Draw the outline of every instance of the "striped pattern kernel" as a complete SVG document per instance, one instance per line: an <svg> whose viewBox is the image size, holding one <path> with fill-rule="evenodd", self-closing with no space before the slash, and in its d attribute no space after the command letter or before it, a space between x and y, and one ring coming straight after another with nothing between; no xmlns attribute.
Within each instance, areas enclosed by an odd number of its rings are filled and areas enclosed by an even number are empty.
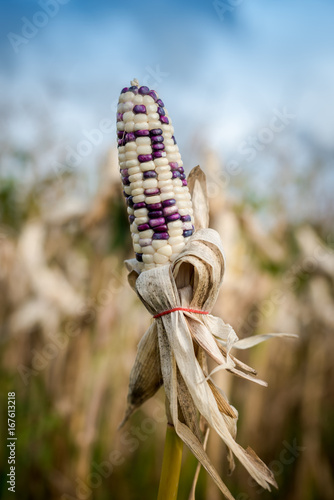
<svg viewBox="0 0 334 500"><path fill-rule="evenodd" d="M129 87L124 88L120 95L117 112L117 126L119 165L126 200L132 238L136 259L142 264L142 269L146 270L172 262L183 248L194 231L191 198L178 147L174 135L172 123L164 104L156 92L145 86L140 86L135 79Z"/></svg>

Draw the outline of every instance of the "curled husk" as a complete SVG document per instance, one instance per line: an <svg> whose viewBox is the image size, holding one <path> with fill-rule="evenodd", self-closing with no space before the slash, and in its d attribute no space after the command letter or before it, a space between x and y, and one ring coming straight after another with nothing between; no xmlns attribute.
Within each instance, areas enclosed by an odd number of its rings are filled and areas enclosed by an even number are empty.
<svg viewBox="0 0 334 500"><path fill-rule="evenodd" d="M278 334L259 335L247 339L239 340L232 327L211 314L205 315L182 311L177 311L155 319L139 343L137 356L130 377L127 412L123 423L128 419L132 412L153 395L162 384L165 390L167 415L176 432L211 476L226 498L234 499L212 464L203 445L204 440L203 423L216 431L228 448L228 459L230 470L234 468L233 455L237 457L255 480L264 488L270 489L269 485L277 486L273 474L251 448L243 449L235 440L236 435L237 411L230 404L224 394L210 378L214 371L223 369L252 381L265 385L263 381L257 379L255 370L239 361L230 352L232 348L247 348ZM126 262L129 271L129 282L152 316L177 307L184 307L211 312L216 300L223 278L225 262L221 239L217 232L208 228L208 207L204 175L199 166L191 172L188 179L193 201L196 232L173 263L140 273L135 259ZM206 355L218 365L210 375L207 370Z"/></svg>

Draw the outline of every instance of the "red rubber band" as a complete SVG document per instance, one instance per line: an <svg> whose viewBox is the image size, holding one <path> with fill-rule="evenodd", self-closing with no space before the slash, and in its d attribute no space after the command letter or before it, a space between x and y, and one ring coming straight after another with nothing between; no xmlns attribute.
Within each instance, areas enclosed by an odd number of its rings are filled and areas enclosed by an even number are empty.
<svg viewBox="0 0 334 500"><path fill-rule="evenodd" d="M192 313L208 315L210 313L207 311L205 311L187 308L179 307L175 307L175 308L165 311L153 316L154 319L156 319L165 315L178 311L192 312Z"/></svg>

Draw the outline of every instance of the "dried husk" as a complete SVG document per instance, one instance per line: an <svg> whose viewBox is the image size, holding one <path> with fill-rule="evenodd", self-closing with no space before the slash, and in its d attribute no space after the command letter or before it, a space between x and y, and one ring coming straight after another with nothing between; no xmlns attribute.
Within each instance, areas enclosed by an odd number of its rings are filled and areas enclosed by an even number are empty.
<svg viewBox="0 0 334 500"><path fill-rule="evenodd" d="M235 440L236 434L237 411L229 404L224 393L217 388L210 377L215 370L226 369L236 375L266 385L257 379L255 370L240 362L229 353L233 347L244 349L270 338L273 334L252 337L248 339L239 340L232 327L211 314L205 315L182 311L177 311L155 319L139 344L136 362L131 373L126 420L133 410L149 398L163 384L166 396L167 414L177 433L211 476L226 498L234 499L213 466L203 446L204 439L199 424L199 417L204 418L208 425L216 431L229 449L228 458L230 470L234 468L233 453L256 481L264 488L270 489L269 485L277 486L273 474L251 449L244 450ZM208 208L204 175L199 166L191 172L188 180L192 194L195 216L196 231L184 249L173 263L140 273L135 259L126 262L129 272L129 283L152 316L177 307L184 307L211 312L216 301L223 278L225 263L222 245L218 232L208 228ZM217 363L217 368L208 375L203 356L203 351Z"/></svg>

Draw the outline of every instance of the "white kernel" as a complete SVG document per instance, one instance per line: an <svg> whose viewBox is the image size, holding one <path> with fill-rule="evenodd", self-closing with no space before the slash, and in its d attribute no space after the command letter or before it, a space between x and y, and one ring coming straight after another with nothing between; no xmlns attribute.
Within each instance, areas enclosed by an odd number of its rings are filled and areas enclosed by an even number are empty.
<svg viewBox="0 0 334 500"><path fill-rule="evenodd" d="M153 257L155 263L160 264L164 264L168 263L169 260L167 256L161 254L156 252Z"/></svg>
<svg viewBox="0 0 334 500"><path fill-rule="evenodd" d="M117 111L119 113L123 113L124 111L124 107L123 103L119 103L121 104L118 104Z"/></svg>
<svg viewBox="0 0 334 500"><path fill-rule="evenodd" d="M152 264L154 262L153 257L153 255L149 254L145 254L145 255L143 254L142 258L144 263L147 264Z"/></svg>
<svg viewBox="0 0 334 500"><path fill-rule="evenodd" d="M174 253L178 254L183 249L185 245L185 244L184 240L183 242L175 245L172 245L173 253L174 255Z"/></svg>
<svg viewBox="0 0 334 500"><path fill-rule="evenodd" d="M137 147L137 153L138 155L143 154L150 154L152 153L152 149L150 145L142 145Z"/></svg>
<svg viewBox="0 0 334 500"><path fill-rule="evenodd" d="M136 221L137 225L143 224L147 223L149 219L148 218L147 216L142 216L144 217L136 217Z"/></svg>
<svg viewBox="0 0 334 500"><path fill-rule="evenodd" d="M178 220L168 223L168 227L170 231L171 230L175 228L181 228L182 226L182 222L181 220Z"/></svg>
<svg viewBox="0 0 334 500"><path fill-rule="evenodd" d="M143 181L141 180L137 180L139 181L132 182L131 185L132 190L139 188L140 188L144 187L142 185Z"/></svg>
<svg viewBox="0 0 334 500"><path fill-rule="evenodd" d="M157 167L168 165L168 159L166 158L157 158L153 160L155 161L154 162Z"/></svg>
<svg viewBox="0 0 334 500"><path fill-rule="evenodd" d="M153 179L145 179L143 182L143 188L145 189L154 188L158 187L158 181L156 179L152 178Z"/></svg>
<svg viewBox="0 0 334 500"><path fill-rule="evenodd" d="M169 234L171 238L168 239L170 239L174 237L181 237L183 240L182 232L183 234L183 232L182 228L174 228L169 230ZM170 242L171 244L173 243L171 242Z"/></svg>
<svg viewBox="0 0 334 500"><path fill-rule="evenodd" d="M130 101L132 101L134 96L132 92L130 91L128 91L124 93L124 100L125 102Z"/></svg>
<svg viewBox="0 0 334 500"><path fill-rule="evenodd" d="M180 167L184 166L183 165L183 162L181 158L179 161L180 162L178 162Z"/></svg>
<svg viewBox="0 0 334 500"><path fill-rule="evenodd" d="M130 151L136 151L137 148L136 143L131 141L132 142L127 143L125 146L125 152Z"/></svg>
<svg viewBox="0 0 334 500"><path fill-rule="evenodd" d="M149 122L155 122L159 120L159 114L156 112L152 113L147 114Z"/></svg>
<svg viewBox="0 0 334 500"><path fill-rule="evenodd" d="M164 255L168 257L173 254L171 245L167 244L167 245L160 247L162 248L157 249L157 253Z"/></svg>
<svg viewBox="0 0 334 500"><path fill-rule="evenodd" d="M153 234L153 230L149 229L145 231L141 231L140 234L140 239L147 239L152 238Z"/></svg>
<svg viewBox="0 0 334 500"><path fill-rule="evenodd" d="M143 96L139 94L138 94L134 96L133 101L136 104L143 104Z"/></svg>
<svg viewBox="0 0 334 500"><path fill-rule="evenodd" d="M170 138L166 139L164 139L164 142L165 146L173 146L174 144L174 140Z"/></svg>
<svg viewBox="0 0 334 500"><path fill-rule="evenodd" d="M143 174L140 170L138 173L133 174L129 176L129 181L131 182L135 182L143 179Z"/></svg>
<svg viewBox="0 0 334 500"><path fill-rule="evenodd" d="M174 180L173 178L173 183L175 186L179 186L181 187L183 186L182 181L180 178L175 178Z"/></svg>
<svg viewBox="0 0 334 500"><path fill-rule="evenodd" d="M124 123L123 121L119 121L118 123L117 121L117 130L119 131L123 131L124 129Z"/></svg>
<svg viewBox="0 0 334 500"><path fill-rule="evenodd" d="M120 163L125 161L126 160L125 153L121 153L120 155L119 153L119 161Z"/></svg>
<svg viewBox="0 0 334 500"><path fill-rule="evenodd" d="M128 168L128 175L131 176L140 172L141 172L139 165L138 166L134 166L130 168ZM130 160L129 163L132 161L134 160Z"/></svg>
<svg viewBox="0 0 334 500"><path fill-rule="evenodd" d="M123 121L126 122L133 121L135 115L132 111L128 111L124 113L123 114Z"/></svg>
<svg viewBox="0 0 334 500"><path fill-rule="evenodd" d="M184 187L182 186L174 186L174 190L175 194L177 193L181 193L185 192Z"/></svg>
<svg viewBox="0 0 334 500"><path fill-rule="evenodd" d="M158 179L162 181L167 180L172 178L172 172L170 171L165 173L159 174L158 175Z"/></svg>
<svg viewBox="0 0 334 500"><path fill-rule="evenodd" d="M131 101L126 101L128 102L124 102L123 108L124 106L124 112L127 112L132 110L133 108L133 102Z"/></svg>
<svg viewBox="0 0 334 500"><path fill-rule="evenodd" d="M166 144L165 149L165 151L168 153L174 153L178 152L178 147L176 145L170 146L172 145L167 146Z"/></svg>
<svg viewBox="0 0 334 500"><path fill-rule="evenodd" d="M189 210L186 208L180 208L179 206L179 213L181 216L188 215L189 215Z"/></svg>
<svg viewBox="0 0 334 500"><path fill-rule="evenodd" d="M139 239L139 245L140 243L141 247L145 247L146 246L151 245L152 241L152 239L150 238L141 238L141 235Z"/></svg>
<svg viewBox="0 0 334 500"><path fill-rule="evenodd" d="M129 195L131 195L131 186L124 186L124 192Z"/></svg>
<svg viewBox="0 0 334 500"><path fill-rule="evenodd" d="M141 195L135 195L133 198L133 203L140 203L145 201L145 197L142 193Z"/></svg>
<svg viewBox="0 0 334 500"><path fill-rule="evenodd" d="M136 138L136 143L138 146L143 145L151 145L151 141L150 137L140 137Z"/></svg>
<svg viewBox="0 0 334 500"><path fill-rule="evenodd" d="M123 146L119 146L118 149L118 154L122 154L125 153L125 147Z"/></svg>
<svg viewBox="0 0 334 500"><path fill-rule="evenodd" d="M167 240L152 240L152 247L156 250L157 250L167 245Z"/></svg>
<svg viewBox="0 0 334 500"><path fill-rule="evenodd" d="M139 167L140 165L139 161L137 160L139 159L132 159L134 160L130 160L126 161L126 168Z"/></svg>
<svg viewBox="0 0 334 500"><path fill-rule="evenodd" d="M134 129L135 131L140 130L147 130L148 128L148 123L147 121L145 122L134 123Z"/></svg>
<svg viewBox="0 0 334 500"><path fill-rule="evenodd" d="M125 154L126 161L127 160L137 159L137 155L138 156L136 151L127 151Z"/></svg>
<svg viewBox="0 0 334 500"><path fill-rule="evenodd" d="M192 222L187 222L183 223L183 230L188 230L192 229Z"/></svg>
<svg viewBox="0 0 334 500"><path fill-rule="evenodd" d="M172 246L174 250L174 246L179 245L182 243L184 243L184 239L183 236L179 235L175 236L172 236L168 241L169 244L172 245Z"/></svg>
<svg viewBox="0 0 334 500"><path fill-rule="evenodd" d="M136 224L135 223L131 223L133 224L130 224L130 229L131 233L137 233L139 232Z"/></svg>
<svg viewBox="0 0 334 500"><path fill-rule="evenodd" d="M165 192L160 194L161 201L170 200L168 199L173 199L174 197L174 193L171 191L166 193Z"/></svg>
<svg viewBox="0 0 334 500"><path fill-rule="evenodd" d="M188 208L188 201L178 201L178 203L177 204L179 209Z"/></svg>
<svg viewBox="0 0 334 500"><path fill-rule="evenodd" d="M170 136L174 135L172 133L172 128L170 124L161 124L161 127L159 127L163 130L164 134L170 134Z"/></svg>
<svg viewBox="0 0 334 500"><path fill-rule="evenodd" d="M149 104L146 106L146 110L148 114L156 113L157 111L157 106L154 102L154 104Z"/></svg>
<svg viewBox="0 0 334 500"><path fill-rule="evenodd" d="M140 245L136 243L134 243L133 246L134 252L139 253L141 253L142 249Z"/></svg>
<svg viewBox="0 0 334 500"><path fill-rule="evenodd" d="M152 255L156 252L155 251L151 245L143 247L142 248L142 253L146 255L148 254Z"/></svg>
<svg viewBox="0 0 334 500"><path fill-rule="evenodd" d="M138 188L133 188L132 191L132 196L138 196L143 194L144 193L144 189L141 187L136 187Z"/></svg>
<svg viewBox="0 0 334 500"><path fill-rule="evenodd" d="M149 104L147 105L154 103L154 99L150 96L149 95L145 95L143 98L144 105L145 104Z"/></svg>
<svg viewBox="0 0 334 500"><path fill-rule="evenodd" d="M144 264L143 266L144 270L150 270L155 268L159 266L153 263L151 264Z"/></svg>
<svg viewBox="0 0 334 500"><path fill-rule="evenodd" d="M167 179L165 180L159 180L159 188L161 189L163 187L170 186L171 179Z"/></svg>
<svg viewBox="0 0 334 500"><path fill-rule="evenodd" d="M137 234L132 234L133 243L138 243L139 241L139 233L135 233Z"/></svg>
<svg viewBox="0 0 334 500"><path fill-rule="evenodd" d="M139 113L135 115L134 116L134 122L137 123L146 122L148 117L147 116L146 114Z"/></svg>
<svg viewBox="0 0 334 500"><path fill-rule="evenodd" d="M146 208L144 208L140 209L134 210L134 213L135 217L142 217L147 215L148 211Z"/></svg>
<svg viewBox="0 0 334 500"><path fill-rule="evenodd" d="M141 171L146 172L144 171L153 170L155 169L155 165L153 161L149 161L140 164Z"/></svg>
<svg viewBox="0 0 334 500"><path fill-rule="evenodd" d="M166 173L171 171L170 166L165 164L166 165L161 166L157 166L156 168L156 172L159 174L161 174Z"/></svg>
<svg viewBox="0 0 334 500"><path fill-rule="evenodd" d="M186 201L190 199L191 199L190 194L191 193L187 193L185 192L183 193L176 193L175 195L175 199L179 201Z"/></svg>
<svg viewBox="0 0 334 500"><path fill-rule="evenodd" d="M124 94L120 94L118 102L121 103L125 102L124 101Z"/></svg>
<svg viewBox="0 0 334 500"><path fill-rule="evenodd" d="M151 204L160 203L161 201L160 196L151 196L147 198L146 201L147 204Z"/></svg>
<svg viewBox="0 0 334 500"><path fill-rule="evenodd" d="M151 130L155 129L160 128L161 124L161 122L159 121L149 121L149 130Z"/></svg>
<svg viewBox="0 0 334 500"><path fill-rule="evenodd" d="M160 184L159 186L161 193L164 193L173 191L173 185L171 182L167 184L162 186ZM166 182L165 180L164 182Z"/></svg>
<svg viewBox="0 0 334 500"><path fill-rule="evenodd" d="M177 162L179 163L180 158L180 154L178 153L168 153L168 155L167 156L170 162L172 161L173 162Z"/></svg>
<svg viewBox="0 0 334 500"><path fill-rule="evenodd" d="M133 132L134 130L134 123L131 121L125 123L125 131L128 132Z"/></svg>
<svg viewBox="0 0 334 500"><path fill-rule="evenodd" d="M131 207L127 207L127 212L129 215L133 215L134 212L132 208Z"/></svg>

